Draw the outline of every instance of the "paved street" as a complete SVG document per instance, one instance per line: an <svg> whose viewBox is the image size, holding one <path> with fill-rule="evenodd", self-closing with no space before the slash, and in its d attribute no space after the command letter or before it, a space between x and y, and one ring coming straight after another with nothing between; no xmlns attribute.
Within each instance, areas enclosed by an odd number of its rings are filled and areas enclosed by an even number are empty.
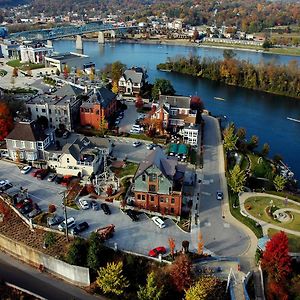
<svg viewBox="0 0 300 300"><path fill-rule="evenodd" d="M199 211L200 227L205 245L206 248L218 255L227 256L239 256L248 249L250 240L247 234L242 230L227 220L223 212L222 202L228 202L226 190L224 190L225 182L221 175L224 170L222 170L221 163L222 156L219 152L222 146L219 138L218 127L214 118L208 116L204 116L205 123L204 142L204 168L198 173L198 177L203 178L201 184L197 184L196 189L197 194L200 190L200 197L197 209ZM216 191L220 191L224 192L224 200L220 201L216 199ZM193 241L195 242L196 238L194 236Z"/></svg>
<svg viewBox="0 0 300 300"><path fill-rule="evenodd" d="M132 251L147 255L150 249L159 246L164 246L168 249L168 238L171 237L175 239L177 245L176 249L180 250L182 240L190 240L190 234L184 232L179 229L172 220L166 220L167 227L163 229L158 228L145 214L140 214L140 221L136 222L132 222L130 218L119 209L117 201L114 204L108 203L111 209L112 215L105 215L102 210L94 211L92 209L84 210L79 210L67 208L68 217L73 216L77 223L84 221L88 222L90 226L89 230L83 235L86 236L92 231L100 227L112 224L116 225L116 231L114 237L107 242L113 246L115 241L121 249ZM56 205L58 214L63 216L62 199L58 193L66 189L52 182L45 180L40 181L29 174L21 174L17 166L11 163L0 161L0 179L8 179L15 186L7 192L14 194L21 186L28 189L31 198L38 203L42 210L48 211L48 206L51 202Z"/></svg>
<svg viewBox="0 0 300 300"><path fill-rule="evenodd" d="M59 299L64 300L78 300L76 299L89 300L101 299L104 300L108 298L98 296L93 296L88 294L83 290L60 279L57 279L49 274L45 273L41 273L37 270L15 259L10 256L0 252L0 279L20 287L47 299L50 300L55 300Z"/></svg>

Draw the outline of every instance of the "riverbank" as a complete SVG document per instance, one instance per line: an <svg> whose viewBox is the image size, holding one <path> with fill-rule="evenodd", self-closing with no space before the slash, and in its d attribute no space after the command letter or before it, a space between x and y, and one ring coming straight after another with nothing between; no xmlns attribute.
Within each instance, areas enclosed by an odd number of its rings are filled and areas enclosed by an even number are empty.
<svg viewBox="0 0 300 300"><path fill-rule="evenodd" d="M300 47L293 47L273 48L265 49L261 47L248 45L236 44L232 44L216 43L208 42L196 43L187 39L140 39L134 38L130 39L106 39L110 43L129 43L138 44L161 45L168 45L190 47L205 48L226 49L230 49L240 51L256 52L266 54L286 55L293 56L300 56ZM96 41L99 39L96 37L85 37L82 41ZM61 40L74 40L74 38L64 38Z"/></svg>

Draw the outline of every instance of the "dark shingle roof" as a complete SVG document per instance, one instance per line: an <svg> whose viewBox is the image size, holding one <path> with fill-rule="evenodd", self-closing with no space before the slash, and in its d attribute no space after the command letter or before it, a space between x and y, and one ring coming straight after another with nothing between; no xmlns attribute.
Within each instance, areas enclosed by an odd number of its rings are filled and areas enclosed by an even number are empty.
<svg viewBox="0 0 300 300"><path fill-rule="evenodd" d="M70 96L78 97L77 96L83 93L83 89L78 88L69 84L66 84L56 91L57 92L53 93L59 97Z"/></svg>
<svg viewBox="0 0 300 300"><path fill-rule="evenodd" d="M96 93L93 94L88 101L83 103L83 105L84 107L85 103L89 103L87 102L93 103L98 102L103 108L107 108L112 101L116 98L116 94L115 94L108 89L104 87L99 88L101 89L97 89Z"/></svg>
<svg viewBox="0 0 300 300"><path fill-rule="evenodd" d="M190 97L182 96L174 96L164 95L160 95L159 97L159 101L160 105L162 105L166 103L170 104L172 106L179 108L185 108L189 109L190 107L190 103L191 99Z"/></svg>
<svg viewBox="0 0 300 300"><path fill-rule="evenodd" d="M31 122L20 122L16 124L14 128L9 134L6 138L7 139L23 141L30 141L34 142L39 141L43 141L46 139L47 135L45 134L43 129L34 121L29 121Z"/></svg>

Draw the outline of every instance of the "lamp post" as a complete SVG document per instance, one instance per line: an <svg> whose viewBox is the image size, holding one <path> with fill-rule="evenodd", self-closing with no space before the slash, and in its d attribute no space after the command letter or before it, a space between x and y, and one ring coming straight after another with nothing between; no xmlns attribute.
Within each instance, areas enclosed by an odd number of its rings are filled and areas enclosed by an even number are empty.
<svg viewBox="0 0 300 300"><path fill-rule="evenodd" d="M63 207L64 211L65 225L65 233L67 241L69 242L68 232L67 219L67 212L65 202L65 191L58 193L63 195L62 202Z"/></svg>

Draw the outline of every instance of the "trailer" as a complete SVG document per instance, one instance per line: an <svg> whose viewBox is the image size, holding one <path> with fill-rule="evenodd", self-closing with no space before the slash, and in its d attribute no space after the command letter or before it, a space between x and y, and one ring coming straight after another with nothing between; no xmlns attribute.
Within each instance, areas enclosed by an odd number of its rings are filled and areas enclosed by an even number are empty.
<svg viewBox="0 0 300 300"><path fill-rule="evenodd" d="M110 224L110 225L96 229L96 233L100 236L101 240L105 241L106 240L112 237L115 230L115 226L114 224Z"/></svg>

